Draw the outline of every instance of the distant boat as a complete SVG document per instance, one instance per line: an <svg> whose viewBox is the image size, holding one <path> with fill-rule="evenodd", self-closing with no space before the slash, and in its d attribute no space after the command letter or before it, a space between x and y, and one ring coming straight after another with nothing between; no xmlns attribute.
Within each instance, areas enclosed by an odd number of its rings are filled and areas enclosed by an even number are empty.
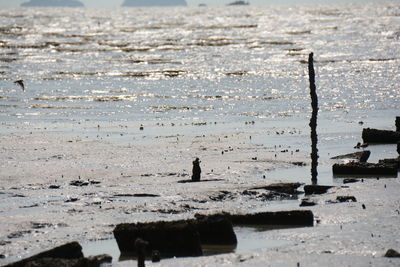
<svg viewBox="0 0 400 267"><path fill-rule="evenodd" d="M22 2L21 7L84 7L84 4L79 1L75 0L31 0L28 2L23 3Z"/></svg>
<svg viewBox="0 0 400 267"><path fill-rule="evenodd" d="M121 5L124 7L139 7L162 6L187 6L187 2L184 0L125 0L123 4Z"/></svg>
<svg viewBox="0 0 400 267"><path fill-rule="evenodd" d="M233 2L229 4L228 5L228 6L243 5L249 5L250 3L249 2L241 1L237 1Z"/></svg>

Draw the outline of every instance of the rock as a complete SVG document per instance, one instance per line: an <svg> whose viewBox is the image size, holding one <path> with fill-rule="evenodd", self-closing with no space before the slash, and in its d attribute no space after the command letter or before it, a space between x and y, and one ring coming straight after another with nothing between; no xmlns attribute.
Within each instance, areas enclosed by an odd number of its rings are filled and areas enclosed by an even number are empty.
<svg viewBox="0 0 400 267"><path fill-rule="evenodd" d="M28 234L32 232L30 230L27 230L23 231L19 231L11 233L6 237L10 239L23 237L24 234Z"/></svg>
<svg viewBox="0 0 400 267"><path fill-rule="evenodd" d="M345 184L350 183L355 183L361 181L358 179L351 178L347 178L343 180L344 185Z"/></svg>
<svg viewBox="0 0 400 267"><path fill-rule="evenodd" d="M309 206L313 206L317 205L316 203L308 199L302 199L300 206L301 207Z"/></svg>
<svg viewBox="0 0 400 267"><path fill-rule="evenodd" d="M367 162L368 159L371 153L370 151L366 150L364 151L363 151L359 159L359 162Z"/></svg>
<svg viewBox="0 0 400 267"><path fill-rule="evenodd" d="M53 224L49 223L45 223L31 222L31 227L34 229L41 229L46 228L53 227Z"/></svg>
<svg viewBox="0 0 400 267"><path fill-rule="evenodd" d="M315 185L308 185L304 186L305 195L320 194L324 194L330 189L334 187L335 186L331 186Z"/></svg>
<svg viewBox="0 0 400 267"><path fill-rule="evenodd" d="M82 248L79 243L75 242L71 242L63 245L43 252L35 255L26 259L13 263L5 266L10 267L25 267L30 262L35 262L39 260L46 259L59 259L78 259L83 258ZM46 265L29 265L32 266L82 266L80 265L67 265L51 264Z"/></svg>
<svg viewBox="0 0 400 267"><path fill-rule="evenodd" d="M12 241L8 241L0 240L0 246L4 246L12 243L10 242Z"/></svg>
<svg viewBox="0 0 400 267"><path fill-rule="evenodd" d="M61 186L57 185L51 185L50 184L49 189L60 189Z"/></svg>
<svg viewBox="0 0 400 267"><path fill-rule="evenodd" d="M357 202L356 198L353 196L337 196L336 200L339 202Z"/></svg>
<svg viewBox="0 0 400 267"><path fill-rule="evenodd" d="M209 196L209 199L213 201L222 201L226 199L234 199L235 197L233 193L232 192L221 190L223 191L220 191L211 196Z"/></svg>
<svg viewBox="0 0 400 267"><path fill-rule="evenodd" d="M111 256L107 254L101 254L103 255L91 256L87 258L89 262L90 265L88 266L100 266L104 263L111 263L112 261L112 256Z"/></svg>
<svg viewBox="0 0 400 267"><path fill-rule="evenodd" d="M276 184L272 184L265 186L249 188L252 190L263 189L280 193L295 195L296 195L300 193L297 189L303 184L300 183L274 183Z"/></svg>
<svg viewBox="0 0 400 267"><path fill-rule="evenodd" d="M135 247L135 243L136 239L140 238L147 241L148 243L146 254L151 255L151 250L159 250L161 257L198 256L202 256L202 252L199 233L193 221L181 221L165 222L140 223L124 224L120 224L116 226L113 232L120 250L121 254L130 254L137 255L137 251Z"/></svg>
<svg viewBox="0 0 400 267"><path fill-rule="evenodd" d="M233 225L245 225L249 226L260 225L291 226L313 226L314 220L313 213L309 210L296 210L292 211L265 212L250 214L237 215L227 214L226 215Z"/></svg>
<svg viewBox="0 0 400 267"><path fill-rule="evenodd" d="M30 261L18 266L31 267L47 267L51 266L64 267L100 267L104 263L112 263L112 257L108 255L100 255L98 256L94 256L87 258L68 259L58 258L42 258Z"/></svg>
<svg viewBox="0 0 400 267"><path fill-rule="evenodd" d="M80 199L75 197L71 197L67 199L63 202L68 203L75 202L79 200Z"/></svg>
<svg viewBox="0 0 400 267"><path fill-rule="evenodd" d="M351 153L343 155L336 156L331 158L332 159L354 159L358 161L365 162L367 161L369 157L371 152L369 150L365 150L365 151Z"/></svg>
<svg viewBox="0 0 400 267"><path fill-rule="evenodd" d="M209 182L224 181L224 179L205 179L198 181L194 181L190 179L191 180L179 180L178 183L192 183L205 182Z"/></svg>
<svg viewBox="0 0 400 267"><path fill-rule="evenodd" d="M396 257L396 258L400 257L400 253L393 249L389 249L385 254L384 257L389 257L393 258L391 257Z"/></svg>
<svg viewBox="0 0 400 267"><path fill-rule="evenodd" d="M70 185L75 186L80 186L78 187L84 186L88 186L89 184L89 182L82 181L78 180L73 180L75 181L71 181L70 184Z"/></svg>
<svg viewBox="0 0 400 267"><path fill-rule="evenodd" d="M368 147L369 145L370 144L366 143L361 144L359 141L356 145L356 146L353 147L357 149Z"/></svg>
<svg viewBox="0 0 400 267"><path fill-rule="evenodd" d="M201 244L214 245L237 245L237 239L231 222L225 215L216 215L205 216L201 215L196 215L196 224L200 237Z"/></svg>
<svg viewBox="0 0 400 267"><path fill-rule="evenodd" d="M379 164L388 165L386 166L391 166L391 165L398 169L400 169L400 157L398 158L382 159L378 161Z"/></svg>
<svg viewBox="0 0 400 267"><path fill-rule="evenodd" d="M160 197L160 195L154 194L144 193L140 193L132 194L126 193L128 194L114 194L113 197Z"/></svg>
<svg viewBox="0 0 400 267"><path fill-rule="evenodd" d="M74 259L70 259L50 258L41 258L43 259L38 259L31 261L28 262L20 266L27 267L47 267L51 266L64 267L85 267L89 266L88 264L88 260L84 258Z"/></svg>
<svg viewBox="0 0 400 267"><path fill-rule="evenodd" d="M364 128L362 134L362 138L365 144L366 143L390 143L394 144L398 142L400 142L400 131L382 130L368 128Z"/></svg>
<svg viewBox="0 0 400 267"><path fill-rule="evenodd" d="M153 250L152 253L152 261L153 263L158 262L162 261L161 260L161 259L159 251L155 250Z"/></svg>
<svg viewBox="0 0 400 267"><path fill-rule="evenodd" d="M379 175L386 176L397 177L397 168L393 165L386 164L380 163L371 163L353 162L343 164L334 164L332 168L334 175L375 175L373 176Z"/></svg>
<svg viewBox="0 0 400 267"><path fill-rule="evenodd" d="M264 201L280 200L289 199L297 199L297 194L290 194L282 193L274 191L264 190L264 188L261 189L245 190L241 193L242 195L250 197L250 198L259 200Z"/></svg>

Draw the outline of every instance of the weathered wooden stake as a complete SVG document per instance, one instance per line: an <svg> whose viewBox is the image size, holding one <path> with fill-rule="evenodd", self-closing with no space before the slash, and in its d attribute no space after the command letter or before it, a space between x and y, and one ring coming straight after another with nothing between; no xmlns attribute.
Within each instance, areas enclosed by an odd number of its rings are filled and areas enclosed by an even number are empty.
<svg viewBox="0 0 400 267"><path fill-rule="evenodd" d="M318 140L316 128L317 128L318 103L318 98L316 93L315 78L315 74L313 60L313 53L309 53L308 68L309 72L310 92L311 98L312 114L309 125L311 128L311 176L312 176L311 180L313 184L317 184L317 178L318 174L317 170L318 162L318 151L317 144Z"/></svg>
<svg viewBox="0 0 400 267"><path fill-rule="evenodd" d="M138 256L137 265L139 267L145 267L146 252L146 248L149 244L148 242L141 239L142 238L137 238L135 242L135 247L137 251L137 258Z"/></svg>

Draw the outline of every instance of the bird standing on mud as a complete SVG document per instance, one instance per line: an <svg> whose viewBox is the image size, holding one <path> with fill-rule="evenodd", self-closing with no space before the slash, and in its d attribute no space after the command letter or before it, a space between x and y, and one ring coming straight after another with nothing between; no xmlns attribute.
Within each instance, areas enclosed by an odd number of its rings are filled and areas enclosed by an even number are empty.
<svg viewBox="0 0 400 267"><path fill-rule="evenodd" d="M19 85L22 89L24 92L25 90L25 88L23 80L17 80L15 81L14 82L14 83Z"/></svg>
<svg viewBox="0 0 400 267"><path fill-rule="evenodd" d="M195 161L193 161L192 179L192 181L200 181L201 173L200 162L199 158L196 158Z"/></svg>

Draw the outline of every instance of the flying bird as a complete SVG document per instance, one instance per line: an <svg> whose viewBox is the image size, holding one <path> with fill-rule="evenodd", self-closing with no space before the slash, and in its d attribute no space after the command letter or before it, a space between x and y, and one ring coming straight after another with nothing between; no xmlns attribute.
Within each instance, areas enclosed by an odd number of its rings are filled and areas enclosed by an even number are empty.
<svg viewBox="0 0 400 267"><path fill-rule="evenodd" d="M14 82L14 83L19 85L22 89L24 92L25 90L25 88L23 80L17 80L15 81Z"/></svg>

